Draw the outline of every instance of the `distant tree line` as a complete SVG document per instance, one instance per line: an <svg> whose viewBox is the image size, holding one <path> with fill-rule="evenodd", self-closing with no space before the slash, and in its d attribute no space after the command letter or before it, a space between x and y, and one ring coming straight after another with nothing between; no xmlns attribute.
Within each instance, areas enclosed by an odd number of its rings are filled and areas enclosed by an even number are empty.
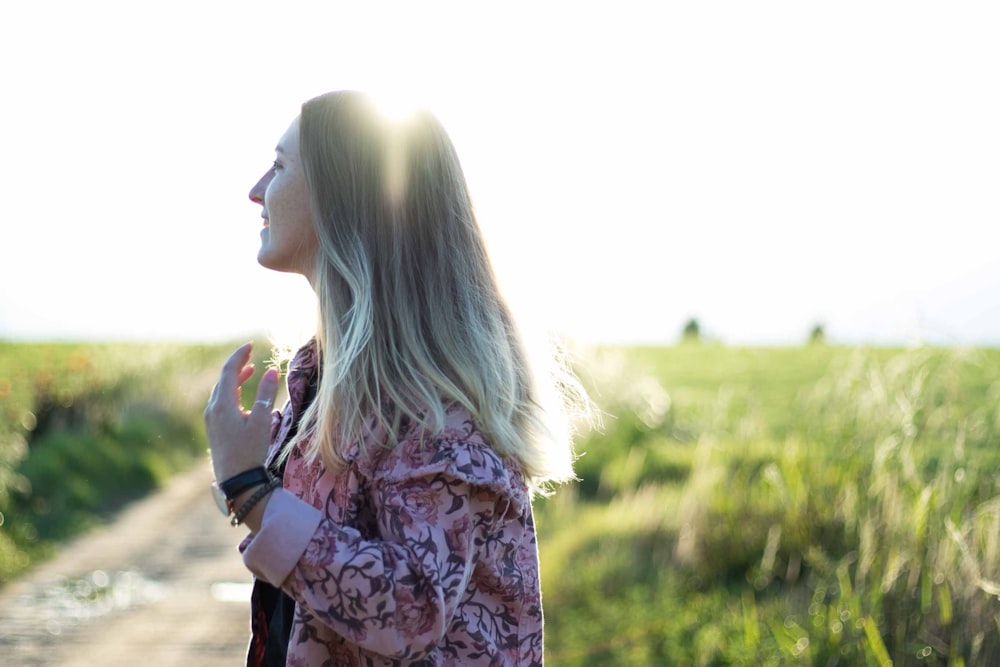
<svg viewBox="0 0 1000 667"><path fill-rule="evenodd" d="M697 318L692 317L685 322L681 332L681 342L686 343L697 343L702 341L702 328ZM825 328L822 323L817 323L811 329L808 335L807 343L811 345L820 345L825 344L826 340Z"/></svg>

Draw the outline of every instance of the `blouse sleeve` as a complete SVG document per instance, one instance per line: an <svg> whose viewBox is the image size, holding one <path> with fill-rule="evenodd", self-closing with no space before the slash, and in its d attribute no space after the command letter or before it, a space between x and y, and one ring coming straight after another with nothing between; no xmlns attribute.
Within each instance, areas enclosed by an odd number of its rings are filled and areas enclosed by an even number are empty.
<svg viewBox="0 0 1000 667"><path fill-rule="evenodd" d="M283 491L268 503L262 526L243 556L248 566L257 575L281 587L300 604L304 619L318 621L371 652L402 659L418 659L440 643L453 619L475 565L476 544L516 506L510 494L511 482L497 456L486 447L450 444L443 456L439 453L415 467L403 460L374 479L371 500L376 510L379 536L366 541L356 529L331 522L318 510Z"/></svg>

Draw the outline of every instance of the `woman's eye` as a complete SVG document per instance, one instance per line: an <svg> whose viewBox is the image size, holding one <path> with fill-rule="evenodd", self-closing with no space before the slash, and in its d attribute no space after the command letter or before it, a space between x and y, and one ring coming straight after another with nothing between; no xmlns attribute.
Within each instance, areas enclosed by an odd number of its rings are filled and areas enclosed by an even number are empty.
<svg viewBox="0 0 1000 667"><path fill-rule="evenodd" d="M281 169L282 167L281 163L278 161L274 161L272 167L273 170L277 171Z"/></svg>

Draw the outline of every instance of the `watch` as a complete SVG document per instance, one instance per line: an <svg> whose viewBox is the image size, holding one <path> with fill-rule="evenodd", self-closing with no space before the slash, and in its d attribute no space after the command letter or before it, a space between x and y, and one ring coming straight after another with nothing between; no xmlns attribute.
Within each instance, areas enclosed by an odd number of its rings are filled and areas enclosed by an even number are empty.
<svg viewBox="0 0 1000 667"><path fill-rule="evenodd" d="M221 513L225 516L229 516L235 512L233 505L235 498L245 491L256 486L269 483L273 479L265 467L257 467L238 474L221 482L216 481L212 483L211 488L213 498Z"/></svg>
<svg viewBox="0 0 1000 667"><path fill-rule="evenodd" d="M211 487L212 495L216 505L224 516L230 516L234 511L231 501L227 499L225 495L216 482L212 482Z"/></svg>

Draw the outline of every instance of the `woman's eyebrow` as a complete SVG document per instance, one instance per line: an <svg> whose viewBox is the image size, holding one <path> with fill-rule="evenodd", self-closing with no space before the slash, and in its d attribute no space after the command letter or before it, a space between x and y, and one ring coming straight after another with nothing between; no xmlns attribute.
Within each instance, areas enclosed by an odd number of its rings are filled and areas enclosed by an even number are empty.
<svg viewBox="0 0 1000 667"><path fill-rule="evenodd" d="M275 153L280 153L284 155L286 153L285 152L281 145L279 145L275 147Z"/></svg>

